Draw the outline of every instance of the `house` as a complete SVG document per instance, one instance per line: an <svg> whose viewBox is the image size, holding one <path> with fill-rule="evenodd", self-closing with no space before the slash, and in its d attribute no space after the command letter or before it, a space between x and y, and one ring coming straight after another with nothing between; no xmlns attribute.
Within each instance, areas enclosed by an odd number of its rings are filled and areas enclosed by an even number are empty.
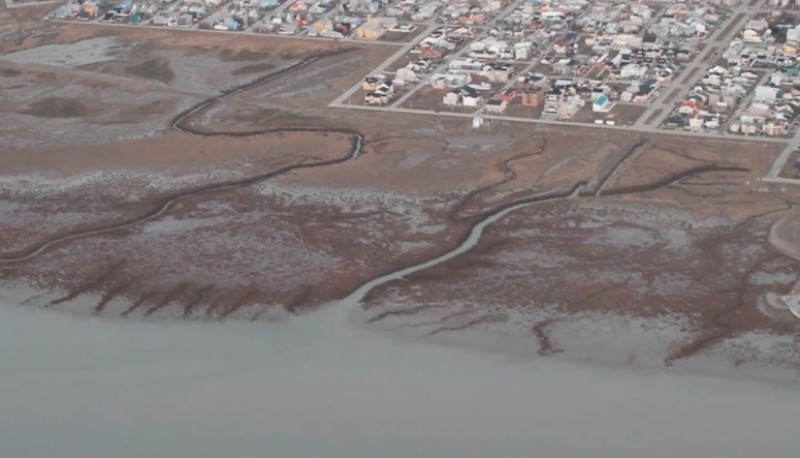
<svg viewBox="0 0 800 458"><path fill-rule="evenodd" d="M532 54L532 47L531 43L525 42L521 42L515 44L513 48L514 54L514 60L526 60L531 58Z"/></svg>
<svg viewBox="0 0 800 458"><path fill-rule="evenodd" d="M770 105L765 103L754 102L749 106L745 112L748 115L756 116L761 117L765 117L765 118L769 116L771 111L770 109Z"/></svg>
<svg viewBox="0 0 800 458"><path fill-rule="evenodd" d="M425 58L442 59L448 54L448 50L440 47L436 47L429 45L422 45L419 52L421 57Z"/></svg>
<svg viewBox="0 0 800 458"><path fill-rule="evenodd" d="M706 91L699 87L694 87L691 91L687 98L688 101L693 101L699 106L703 107L709 102L710 98L710 94Z"/></svg>
<svg viewBox="0 0 800 458"><path fill-rule="evenodd" d="M454 59L448 63L448 68L452 70L461 70L473 72L478 72L482 71L483 67L482 63L471 58L465 59Z"/></svg>
<svg viewBox="0 0 800 458"><path fill-rule="evenodd" d="M370 105L383 105L388 104L389 100L389 96L387 94L378 92L370 92L365 95L365 104Z"/></svg>
<svg viewBox="0 0 800 458"><path fill-rule="evenodd" d="M742 36L743 41L750 43L762 43L761 33L758 32L752 29L747 29L743 31Z"/></svg>
<svg viewBox="0 0 800 458"><path fill-rule="evenodd" d="M395 27L398 22L396 18L390 17L373 17L368 14L366 21L356 28L356 37L360 39L367 39L374 40L379 38L387 31Z"/></svg>
<svg viewBox="0 0 800 458"><path fill-rule="evenodd" d="M778 97L780 93L779 89L775 87L762 85L756 85L754 92L754 101L760 102L773 103Z"/></svg>
<svg viewBox="0 0 800 458"><path fill-rule="evenodd" d="M675 112L679 115L683 115L689 117L693 117L697 115L699 111L698 104L697 106L697 101L693 100L685 100L679 104Z"/></svg>
<svg viewBox="0 0 800 458"><path fill-rule="evenodd" d="M449 72L442 74L435 74L431 76L430 82L431 86L437 89L447 89L465 86L471 82L471 78L469 73L453 72Z"/></svg>
<svg viewBox="0 0 800 458"><path fill-rule="evenodd" d="M704 123L705 125L703 118L698 116L699 117L694 117L689 119L687 128L692 131L696 132L702 130L704 127Z"/></svg>
<svg viewBox="0 0 800 458"><path fill-rule="evenodd" d="M793 119L797 116L797 111L800 107L800 106L792 104L791 105L787 104L775 108L773 115L776 119L780 120L789 121Z"/></svg>
<svg viewBox="0 0 800 458"><path fill-rule="evenodd" d="M786 43L796 44L800 43L800 25L797 25L794 27L786 30Z"/></svg>
<svg viewBox="0 0 800 458"><path fill-rule="evenodd" d="M569 120L573 118L581 108L585 105L585 101L578 95L566 96L557 108L556 119L563 120Z"/></svg>
<svg viewBox="0 0 800 458"><path fill-rule="evenodd" d="M457 106L461 105L462 101L461 90L455 89L448 92L444 95L442 103L446 106Z"/></svg>
<svg viewBox="0 0 800 458"><path fill-rule="evenodd" d="M764 124L763 129L764 134L768 136L779 136L786 135L788 132L786 123L780 123L771 121Z"/></svg>
<svg viewBox="0 0 800 458"><path fill-rule="evenodd" d="M414 61L407 64L405 68L407 68L417 73L426 73L431 69L433 61L431 59L423 58Z"/></svg>
<svg viewBox="0 0 800 458"><path fill-rule="evenodd" d="M557 40L553 43L553 49L556 54L561 55L566 55L568 50L572 50L572 42L565 39Z"/></svg>
<svg viewBox="0 0 800 458"><path fill-rule="evenodd" d="M343 36L349 36L352 30L352 26L350 23L344 22L339 22L334 25L333 31L340 33Z"/></svg>
<svg viewBox="0 0 800 458"><path fill-rule="evenodd" d="M497 94L496 98L507 101L510 105L519 95L518 89L511 88L510 89L506 89Z"/></svg>
<svg viewBox="0 0 800 458"><path fill-rule="evenodd" d="M490 82L495 83L504 83L508 82L513 72L513 66L496 63L484 64L482 72L483 76L487 77Z"/></svg>
<svg viewBox="0 0 800 458"><path fill-rule="evenodd" d="M619 74L620 78L627 79L639 79L645 76L648 67L645 65L641 65L630 63L622 67Z"/></svg>
<svg viewBox="0 0 800 458"><path fill-rule="evenodd" d="M484 101L483 97L478 94L479 89L477 89L472 85L468 85L461 88L462 100L462 104L466 107L472 107L476 108Z"/></svg>
<svg viewBox="0 0 800 458"><path fill-rule="evenodd" d="M613 107L615 103L611 102L606 94L602 94L595 98L592 105L592 111L598 113L608 113Z"/></svg>
<svg viewBox="0 0 800 458"><path fill-rule="evenodd" d="M468 25L478 25L483 24L486 20L486 14L482 12L475 12L460 16L459 16L456 21L461 24Z"/></svg>
<svg viewBox="0 0 800 458"><path fill-rule="evenodd" d="M387 78L383 75L372 75L374 76L369 76L365 78L362 82L362 90L367 91L373 91Z"/></svg>
<svg viewBox="0 0 800 458"><path fill-rule="evenodd" d="M635 103L645 103L649 102L659 85L657 80L652 79L646 81L640 85L638 91L633 94L632 101Z"/></svg>
<svg viewBox="0 0 800 458"><path fill-rule="evenodd" d="M656 34L649 33L642 36L641 48L647 50L652 49L656 49L658 46L658 38Z"/></svg>
<svg viewBox="0 0 800 458"><path fill-rule="evenodd" d="M476 108L482 103L484 99L475 92L465 91L462 95L462 102L463 106Z"/></svg>
<svg viewBox="0 0 800 458"><path fill-rule="evenodd" d="M443 96L443 104L447 106L451 106L478 107L483 100L482 96L478 96L478 91L467 85L451 90Z"/></svg>
<svg viewBox="0 0 800 458"><path fill-rule="evenodd" d="M396 73L397 78L399 78L408 82L417 81L418 77L417 73L409 67L404 67L399 69Z"/></svg>
<svg viewBox="0 0 800 458"><path fill-rule="evenodd" d="M277 33L280 35L293 35L297 33L298 33L299 29L295 24L282 24L278 29Z"/></svg>
<svg viewBox="0 0 800 458"><path fill-rule="evenodd" d="M368 21L360 25L356 30L356 38L361 39L366 39L375 40L381 37L385 33L385 29L380 26L380 24Z"/></svg>
<svg viewBox="0 0 800 458"><path fill-rule="evenodd" d="M536 107L542 104L544 100L544 91L541 87L537 89L523 92L521 98L521 102L523 106Z"/></svg>
<svg viewBox="0 0 800 458"><path fill-rule="evenodd" d="M487 113L498 114L502 114L507 107L508 103L507 101L496 98L491 98L486 103L485 109Z"/></svg>
<svg viewBox="0 0 800 458"><path fill-rule="evenodd" d="M313 27L319 31L328 30L332 30L333 28L333 23L331 20L327 19L322 19L315 21L312 25Z"/></svg>
<svg viewBox="0 0 800 458"><path fill-rule="evenodd" d="M670 115L665 122L665 126L671 128L682 128L688 126L690 117L683 115Z"/></svg>
<svg viewBox="0 0 800 458"><path fill-rule="evenodd" d="M744 27L745 29L749 29L759 33L763 33L768 29L769 25L766 20L762 19L753 19L747 21Z"/></svg>
<svg viewBox="0 0 800 458"><path fill-rule="evenodd" d="M391 81L381 81L375 88L375 89L365 95L365 103L369 105L383 105L388 104L391 99L394 95L394 87Z"/></svg>
<svg viewBox="0 0 800 458"><path fill-rule="evenodd" d="M559 108L561 101L561 95L558 93L553 93L552 91L545 95L544 104L542 115L542 118L547 119L555 119L557 116Z"/></svg>
<svg viewBox="0 0 800 458"><path fill-rule="evenodd" d="M709 129L718 129L720 126L720 118L718 114L714 113L715 114L704 115L703 118L705 123L705 127Z"/></svg>
<svg viewBox="0 0 800 458"><path fill-rule="evenodd" d="M382 82L376 87L374 91L387 94L390 97L394 95L394 85L392 80L387 80Z"/></svg>

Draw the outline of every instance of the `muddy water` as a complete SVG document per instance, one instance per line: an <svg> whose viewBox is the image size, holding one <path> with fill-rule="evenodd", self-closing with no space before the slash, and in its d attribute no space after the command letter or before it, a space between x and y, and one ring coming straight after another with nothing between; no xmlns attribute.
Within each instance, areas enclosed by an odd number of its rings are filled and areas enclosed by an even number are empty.
<svg viewBox="0 0 800 458"><path fill-rule="evenodd" d="M798 391L794 388L707 378L639 373L573 365L545 358L532 360L416 343L397 343L356 327L343 326L333 308L283 324L151 324L74 317L23 307L0 305L0 456L82 458L89 456L197 458L226 456L249 457L489 457L626 457L723 456L727 458L758 456L794 456L798 442L796 426Z"/></svg>

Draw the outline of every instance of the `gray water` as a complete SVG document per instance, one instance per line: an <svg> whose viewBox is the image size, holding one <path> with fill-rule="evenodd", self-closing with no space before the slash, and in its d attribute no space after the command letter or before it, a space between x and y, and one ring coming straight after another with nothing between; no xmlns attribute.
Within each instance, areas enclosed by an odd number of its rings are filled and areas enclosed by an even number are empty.
<svg viewBox="0 0 800 458"><path fill-rule="evenodd" d="M161 457L498 457L701 457L796 456L800 440L797 427L800 392L793 388L723 379L655 374L574 365L545 358L532 360L419 343L399 342L345 323L334 308L279 324L159 324L76 317L25 307L0 305L0 456L12 458Z"/></svg>

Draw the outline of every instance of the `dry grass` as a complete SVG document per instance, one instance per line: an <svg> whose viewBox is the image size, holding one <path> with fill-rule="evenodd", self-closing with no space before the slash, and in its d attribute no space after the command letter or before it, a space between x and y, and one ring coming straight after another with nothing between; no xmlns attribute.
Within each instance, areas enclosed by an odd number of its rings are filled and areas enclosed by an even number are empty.
<svg viewBox="0 0 800 458"><path fill-rule="evenodd" d="M147 79L155 80L166 83L170 82L174 77L173 71L171 70L167 61L162 59L151 59L136 65L125 68L125 72L131 75Z"/></svg>
<svg viewBox="0 0 800 458"><path fill-rule="evenodd" d="M85 115L87 111L86 107L76 100L68 98L56 97L51 97L33 103L28 110L24 111L23 114L47 118L68 118L81 117Z"/></svg>

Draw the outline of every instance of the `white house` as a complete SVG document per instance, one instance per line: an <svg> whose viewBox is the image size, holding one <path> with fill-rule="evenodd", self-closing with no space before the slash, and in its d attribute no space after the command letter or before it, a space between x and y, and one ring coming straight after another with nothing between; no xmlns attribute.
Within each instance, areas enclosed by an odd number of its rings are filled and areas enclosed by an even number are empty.
<svg viewBox="0 0 800 458"><path fill-rule="evenodd" d="M468 107L478 107L483 100L483 98L476 94L464 94L462 97L462 102L463 106Z"/></svg>
<svg viewBox="0 0 800 458"><path fill-rule="evenodd" d="M646 66L632 63L626 65L620 69L620 77L626 79L641 79L645 75L647 68Z"/></svg>
<svg viewBox="0 0 800 458"><path fill-rule="evenodd" d="M778 95L779 89L774 87L762 85L756 85L754 93L754 101L759 102L772 103L776 100Z"/></svg>
<svg viewBox="0 0 800 458"><path fill-rule="evenodd" d="M600 113L606 113L610 111L613 107L614 103L610 101L607 95L603 94L594 99L592 106L592 111Z"/></svg>
<svg viewBox="0 0 800 458"><path fill-rule="evenodd" d="M471 82L471 76L467 73L463 73L449 72L444 74L435 74L431 77L430 82L431 86L439 89L443 89L459 87L466 85Z"/></svg>
<svg viewBox="0 0 800 458"><path fill-rule="evenodd" d="M487 113L502 114L505 110L508 104L507 100L495 99L494 98L487 101L486 108L485 108Z"/></svg>
<svg viewBox="0 0 800 458"><path fill-rule="evenodd" d="M531 58L532 52L532 47L530 43L526 42L522 42L514 44L514 60L526 60Z"/></svg>
<svg viewBox="0 0 800 458"><path fill-rule="evenodd" d="M401 79L405 81L417 81L417 75L415 71L408 67L404 67L397 70L396 76Z"/></svg>
<svg viewBox="0 0 800 458"><path fill-rule="evenodd" d="M800 42L800 25L798 25L793 28L790 28L786 30L786 41L790 43L796 43Z"/></svg>
<svg viewBox="0 0 800 458"><path fill-rule="evenodd" d="M447 106L457 106L461 104L461 96L458 90L447 92L443 98L443 104Z"/></svg>

